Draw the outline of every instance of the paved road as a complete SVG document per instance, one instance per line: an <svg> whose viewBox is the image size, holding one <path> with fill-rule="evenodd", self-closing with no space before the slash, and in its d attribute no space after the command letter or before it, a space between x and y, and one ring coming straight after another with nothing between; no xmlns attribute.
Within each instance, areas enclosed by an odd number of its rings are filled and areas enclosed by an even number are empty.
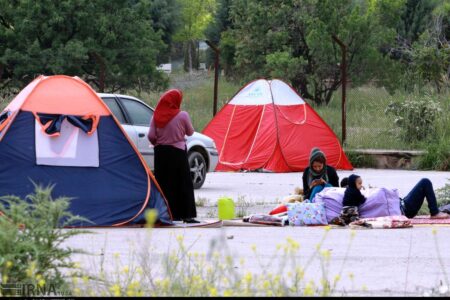
<svg viewBox="0 0 450 300"><path fill-rule="evenodd" d="M437 227L434 235L432 226L417 226L413 228L384 230L380 229L364 230L332 229L327 232L323 227L225 227L218 229L153 229L150 234L147 229L96 229L94 235L75 236L65 244L83 249L97 255L89 256L75 256L85 269L94 272L99 269L99 262L103 260L105 270L110 273L115 269L114 262L117 258L122 266L138 264L143 254L133 255L145 249L152 249L151 253L143 256L154 255L153 262L158 262L164 255L177 248L176 236L184 236L185 245L192 245L189 251L207 254L211 250L212 241L220 240L224 241L216 250L228 249L234 258L235 269L244 273L248 271L258 274L271 271L276 275L279 263L283 256L277 253L277 244L286 244L287 238L291 238L300 244L300 250L295 256L297 260L297 266L305 266L307 260L314 252L323 235L327 235L320 249L330 251L331 259L327 273L329 278L334 278L337 274L341 274L341 279L336 289L338 294L379 296L386 295L402 296L411 295L421 296L427 290L438 287L440 283L450 278L450 227ZM300 183L301 173L285 174L242 173L213 173L208 175L204 188L196 191L196 197L204 197L213 201L222 195L237 197L245 195L251 201L268 203L291 192ZM427 172L357 169L355 173L362 175L365 185L395 187L399 189L400 195L404 195L422 177L430 177L436 189L444 186L450 177L450 172ZM316 257L306 272L305 278L314 280L318 285L322 276L320 259ZM260 267L268 262L275 257L271 267L265 270ZM340 177L348 176L352 172L339 172ZM241 258L245 261L243 266L238 263ZM285 268L282 272L285 276L289 269ZM257 256L251 249L256 246ZM353 273L353 279L348 274ZM355 235L351 238L352 231Z"/></svg>
<svg viewBox="0 0 450 300"><path fill-rule="evenodd" d="M236 200L240 197L254 203L273 203L294 192L295 187L302 187L302 173L245 173L215 172L207 174L204 186L200 189L195 191L196 198L207 198L214 204L219 197L226 195L232 197ZM401 197L405 196L421 178L426 177L432 181L435 189L443 187L446 183L450 185L450 172L420 171L394 170L366 169L356 169L352 171L338 171L339 178L341 179L355 173L362 177L364 186L397 188Z"/></svg>

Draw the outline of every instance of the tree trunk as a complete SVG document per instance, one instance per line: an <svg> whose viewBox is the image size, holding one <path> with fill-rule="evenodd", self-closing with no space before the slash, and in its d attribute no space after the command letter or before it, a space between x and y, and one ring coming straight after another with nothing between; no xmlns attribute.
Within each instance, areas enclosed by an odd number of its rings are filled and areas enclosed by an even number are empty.
<svg viewBox="0 0 450 300"><path fill-rule="evenodd" d="M99 66L98 83L99 92L101 92L103 93L105 89L105 78L106 68L105 63L102 57L97 53L96 52L92 52L91 54L98 65Z"/></svg>
<svg viewBox="0 0 450 300"><path fill-rule="evenodd" d="M190 40L188 43L188 56L189 70L189 74L192 74L192 43Z"/></svg>

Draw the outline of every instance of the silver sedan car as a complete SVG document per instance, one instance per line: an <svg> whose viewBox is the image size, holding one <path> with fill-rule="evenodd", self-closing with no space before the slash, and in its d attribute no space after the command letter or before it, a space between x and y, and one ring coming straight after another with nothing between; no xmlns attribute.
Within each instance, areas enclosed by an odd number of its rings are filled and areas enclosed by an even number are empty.
<svg viewBox="0 0 450 300"><path fill-rule="evenodd" d="M151 169L154 170L154 152L153 145L149 142L147 137L150 121L153 116L154 110L144 102L132 96L113 94L97 93L107 105L121 124L128 135L137 147L140 152ZM195 189L199 189L203 184L206 177L206 173L214 171L218 162L218 153L214 141L210 138L196 131L192 136L186 137L188 156L192 181Z"/></svg>

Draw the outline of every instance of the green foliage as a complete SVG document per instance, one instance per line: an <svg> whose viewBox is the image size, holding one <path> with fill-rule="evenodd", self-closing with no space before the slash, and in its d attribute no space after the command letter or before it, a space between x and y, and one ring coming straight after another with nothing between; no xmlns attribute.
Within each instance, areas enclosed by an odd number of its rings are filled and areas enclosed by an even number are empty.
<svg viewBox="0 0 450 300"><path fill-rule="evenodd" d="M232 76L230 69L233 64L232 57L234 54L234 50L228 46L234 44L234 40L228 35L222 36L222 33L225 33L232 25L229 16L230 6L233 0L217 0L217 8L212 21L205 30L205 34L206 38L214 44L219 46L221 53L220 63L225 72L228 76ZM209 49L207 51L208 54L206 63L211 66L214 62L215 54L213 50Z"/></svg>
<svg viewBox="0 0 450 300"><path fill-rule="evenodd" d="M327 1L306 0L302 1L250 1L234 0L229 14L232 21L232 35L235 41L235 69L240 77L248 80L260 77L271 77L276 76L288 81L300 92L303 97L319 104L329 103L333 93L341 84L339 64L341 60L341 49L332 39L333 34L347 45L348 71L354 85L360 85L375 77L380 80L380 84L393 81L381 75L392 69L390 61L378 50L384 45L394 41L396 24L404 1Z"/></svg>
<svg viewBox="0 0 450 300"><path fill-rule="evenodd" d="M450 204L450 183L446 183L444 187L441 188L436 190L436 197L438 201L439 205L445 205Z"/></svg>
<svg viewBox="0 0 450 300"><path fill-rule="evenodd" d="M410 142L415 141L419 141L434 135L436 131L436 122L441 114L442 110L438 101L436 101L431 95L426 95L410 94L407 99L401 102L391 102L388 106L385 111L387 113L393 114L395 117L394 123L402 129L402 138L406 141Z"/></svg>
<svg viewBox="0 0 450 300"><path fill-rule="evenodd" d="M169 46L172 44L173 36L178 28L181 25L180 10L179 4L177 0L152 0L150 3L150 13L152 22L152 26L156 32L160 33L161 37L165 44ZM161 51L158 56L158 62L161 63L168 62L170 59L170 51Z"/></svg>
<svg viewBox="0 0 450 300"><path fill-rule="evenodd" d="M428 145L426 153L419 161L419 168L422 169L445 171L450 171L450 143L448 140L442 139Z"/></svg>
<svg viewBox="0 0 450 300"><path fill-rule="evenodd" d="M408 90L413 90L416 88L421 88L431 83L439 92L444 88L449 88L450 48L448 40L450 35L450 6L448 1L438 0L423 1L415 0L408 0L404 9L401 20L397 26L397 36L396 45L392 47L389 51L391 58L401 61L404 72L398 78L402 86Z"/></svg>
<svg viewBox="0 0 450 300"><path fill-rule="evenodd" d="M354 151L349 150L344 152L346 153L346 154L353 167L358 168L375 168L376 166L376 162L375 160L372 156L363 154L362 153L358 153Z"/></svg>
<svg viewBox="0 0 450 300"><path fill-rule="evenodd" d="M51 194L52 187L43 188L36 185L35 193L30 195L24 200L14 196L2 197L0 201L0 211L6 214L0 216L0 272L2 283L33 284L40 287L53 285L60 289L68 289L61 269L70 269L75 267L70 260L71 255L80 251L62 247L63 242L71 237L87 231L73 230L68 231L61 228L83 219L72 215L67 211L69 204L69 198L52 199Z"/></svg>
<svg viewBox="0 0 450 300"><path fill-rule="evenodd" d="M0 26L0 76L2 86L22 87L40 74L51 75L56 74L77 75L101 91L116 91L128 88L149 89L166 85L161 73L156 70L156 58L159 53L166 50L160 33L154 31L150 14L151 6L148 1L111 1L107 0L91 1L84 0L52 1L14 1L0 0L1 21Z"/></svg>
<svg viewBox="0 0 450 300"><path fill-rule="evenodd" d="M413 42L417 41L419 37L426 29L429 22L431 21L433 8L436 6L437 1L433 0L424 1L420 0L407 0L404 7L402 14L397 26L397 31L402 43L411 45Z"/></svg>
<svg viewBox="0 0 450 300"><path fill-rule="evenodd" d="M193 65L193 57L195 49L195 42L204 38L204 32L211 21L215 10L215 0L179 0L181 12L181 21L182 24L179 28L174 37L175 41L183 42L185 46L186 60L185 69L192 73Z"/></svg>

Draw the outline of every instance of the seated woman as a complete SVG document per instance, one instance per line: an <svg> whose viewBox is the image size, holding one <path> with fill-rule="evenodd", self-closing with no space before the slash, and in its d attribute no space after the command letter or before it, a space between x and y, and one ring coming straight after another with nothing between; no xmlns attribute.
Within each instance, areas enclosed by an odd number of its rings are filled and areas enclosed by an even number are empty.
<svg viewBox="0 0 450 300"><path fill-rule="evenodd" d="M339 178L334 168L326 164L326 158L324 153L318 148L312 148L309 161L309 166L304 170L302 178L303 184L304 198L308 200L313 203L315 194L321 191L325 187L339 187Z"/></svg>

